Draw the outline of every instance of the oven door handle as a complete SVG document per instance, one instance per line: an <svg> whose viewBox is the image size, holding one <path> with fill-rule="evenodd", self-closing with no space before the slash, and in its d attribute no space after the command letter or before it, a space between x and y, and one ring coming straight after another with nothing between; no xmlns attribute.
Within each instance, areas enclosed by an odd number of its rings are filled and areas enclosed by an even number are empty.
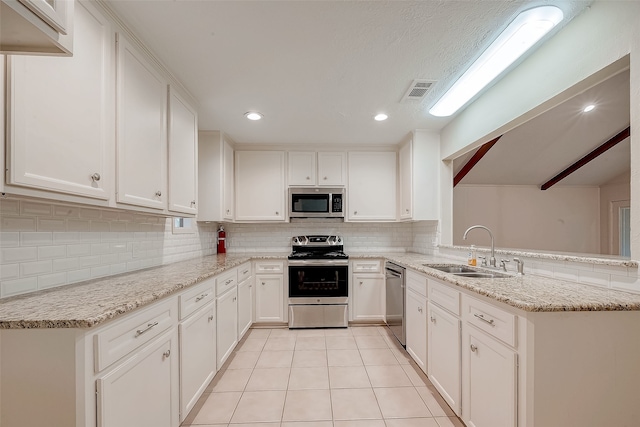
<svg viewBox="0 0 640 427"><path fill-rule="evenodd" d="M289 260L288 262L289 266L333 266L348 265L348 260L344 259L340 260L322 259L312 259L308 260Z"/></svg>

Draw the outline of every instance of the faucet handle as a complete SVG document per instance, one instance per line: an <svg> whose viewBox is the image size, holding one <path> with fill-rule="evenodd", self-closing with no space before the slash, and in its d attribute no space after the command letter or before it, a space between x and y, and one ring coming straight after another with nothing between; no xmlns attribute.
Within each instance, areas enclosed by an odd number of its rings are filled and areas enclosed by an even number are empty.
<svg viewBox="0 0 640 427"><path fill-rule="evenodd" d="M514 256L513 261L517 263L517 274L520 275L524 275L523 269L524 265L524 262L519 258L515 257Z"/></svg>
<svg viewBox="0 0 640 427"><path fill-rule="evenodd" d="M482 260L481 265L482 266L486 267L487 265L487 263L486 256L478 256L476 257Z"/></svg>
<svg viewBox="0 0 640 427"><path fill-rule="evenodd" d="M506 267L506 263L510 262L510 260L506 259L501 259L501 263L500 265L505 272L507 271Z"/></svg>

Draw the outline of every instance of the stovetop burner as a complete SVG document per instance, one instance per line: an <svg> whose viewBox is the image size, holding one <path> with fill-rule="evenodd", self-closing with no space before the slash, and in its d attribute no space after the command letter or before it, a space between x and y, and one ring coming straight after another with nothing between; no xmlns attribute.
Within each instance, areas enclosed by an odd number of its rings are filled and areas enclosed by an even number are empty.
<svg viewBox="0 0 640 427"><path fill-rule="evenodd" d="M348 259L348 255L343 252L343 241L340 236L322 235L312 235L308 236L294 236L292 239L292 252L288 258L291 259Z"/></svg>

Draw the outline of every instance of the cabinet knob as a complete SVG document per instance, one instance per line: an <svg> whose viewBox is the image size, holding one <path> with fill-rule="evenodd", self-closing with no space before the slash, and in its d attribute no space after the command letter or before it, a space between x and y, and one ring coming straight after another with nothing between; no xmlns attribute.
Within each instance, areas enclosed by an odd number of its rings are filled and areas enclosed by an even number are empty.
<svg viewBox="0 0 640 427"><path fill-rule="evenodd" d="M265 283L265 282L261 282L261 283L264 287Z"/></svg>
<svg viewBox="0 0 640 427"><path fill-rule="evenodd" d="M324 175L323 180L327 180L328 178L329 177L325 176Z"/></svg>
<svg viewBox="0 0 640 427"><path fill-rule="evenodd" d="M357 215L358 212L356 211L354 211L354 215Z"/></svg>
<svg viewBox="0 0 640 427"><path fill-rule="evenodd" d="M168 350L163 353L163 357L166 358L170 357L171 352L170 349Z"/></svg>
<svg viewBox="0 0 640 427"><path fill-rule="evenodd" d="M208 321L210 322L213 321L214 317L215 316L211 315L208 317Z"/></svg>
<svg viewBox="0 0 640 427"><path fill-rule="evenodd" d="M226 212L228 215L230 213L230 209L227 209Z"/></svg>
<svg viewBox="0 0 640 427"><path fill-rule="evenodd" d="M432 316L431 315L430 319L432 323L435 323L436 322L436 318Z"/></svg>
<svg viewBox="0 0 640 427"><path fill-rule="evenodd" d="M194 200L195 201L191 201L191 205L194 206L196 205L196 201Z"/></svg>
<svg viewBox="0 0 640 427"><path fill-rule="evenodd" d="M363 281L360 281L359 284L362 285L363 285Z"/></svg>
<svg viewBox="0 0 640 427"><path fill-rule="evenodd" d="M473 343L472 345L471 343L470 348L472 352L476 352L477 350L477 345L476 347Z"/></svg>
<svg viewBox="0 0 640 427"><path fill-rule="evenodd" d="M237 297L234 297L233 300L234 302L237 301Z"/></svg>
<svg viewBox="0 0 640 427"><path fill-rule="evenodd" d="M277 211L276 210L275 215L279 215L279 212Z"/></svg>
<svg viewBox="0 0 640 427"><path fill-rule="evenodd" d="M422 313L423 309L422 311L422 307L418 307L418 312Z"/></svg>
<svg viewBox="0 0 640 427"><path fill-rule="evenodd" d="M306 180L310 180L310 176L308 176L307 175Z"/></svg>
<svg viewBox="0 0 640 427"><path fill-rule="evenodd" d="M92 181L96 182L99 181L100 181L101 177L99 173L94 173L91 177Z"/></svg>
<svg viewBox="0 0 640 427"><path fill-rule="evenodd" d="M408 208L404 210L406 211L404 212L409 213L409 209Z"/></svg>
<svg viewBox="0 0 640 427"><path fill-rule="evenodd" d="M161 197L162 196L162 192L161 191L158 191L154 194L158 197Z"/></svg>

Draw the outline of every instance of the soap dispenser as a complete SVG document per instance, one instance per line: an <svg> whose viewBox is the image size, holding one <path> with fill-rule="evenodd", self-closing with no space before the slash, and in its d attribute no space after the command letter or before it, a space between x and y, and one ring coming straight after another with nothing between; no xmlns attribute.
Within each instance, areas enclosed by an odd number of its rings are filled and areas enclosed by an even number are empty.
<svg viewBox="0 0 640 427"><path fill-rule="evenodd" d="M470 248L468 255L468 265L472 266L476 266L477 264L477 260L476 249L475 245L471 245Z"/></svg>

